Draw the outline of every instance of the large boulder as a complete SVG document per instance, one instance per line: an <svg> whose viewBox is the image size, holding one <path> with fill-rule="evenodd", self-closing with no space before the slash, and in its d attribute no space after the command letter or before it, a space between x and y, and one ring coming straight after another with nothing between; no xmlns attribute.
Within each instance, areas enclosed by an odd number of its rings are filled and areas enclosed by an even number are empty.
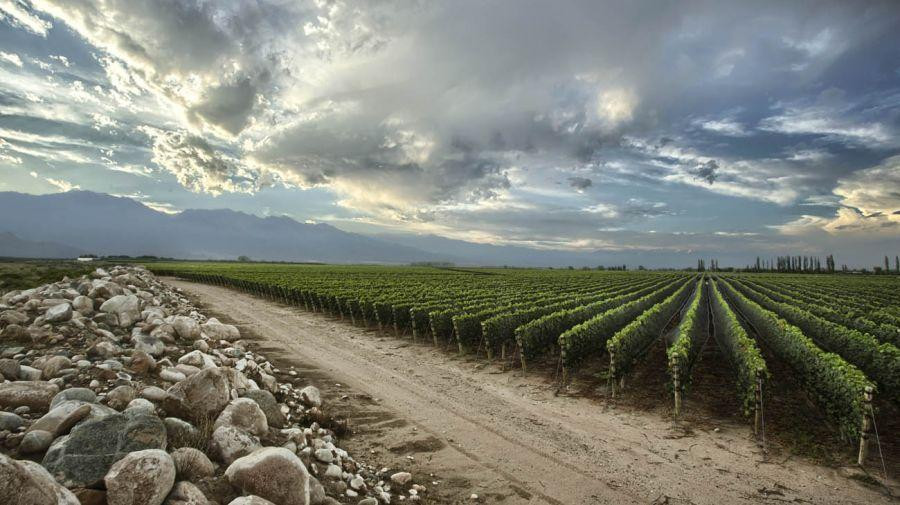
<svg viewBox="0 0 900 505"><path fill-rule="evenodd" d="M0 498L6 503L20 505L80 505L79 501L72 492L57 483L49 473L39 464L26 460L14 460L0 453Z"/></svg>
<svg viewBox="0 0 900 505"><path fill-rule="evenodd" d="M26 406L34 410L43 412L47 410L53 398L59 391L59 387L49 382L41 381L19 381L0 384L0 407L5 408L14 408L22 406Z"/></svg>
<svg viewBox="0 0 900 505"><path fill-rule="evenodd" d="M115 296L123 294L123 288L114 282L98 279L92 280L92 287L86 295L92 298L100 298L109 299Z"/></svg>
<svg viewBox="0 0 900 505"><path fill-rule="evenodd" d="M258 450L233 462L226 470L225 475L233 486L240 489L245 494L252 494L268 500L278 505L309 505L310 498L309 487L309 474L303 463L293 452L284 448L267 447Z"/></svg>
<svg viewBox="0 0 900 505"><path fill-rule="evenodd" d="M208 501L202 491L193 484L189 482L182 481L177 482L166 499L163 505L208 505Z"/></svg>
<svg viewBox="0 0 900 505"><path fill-rule="evenodd" d="M191 447L183 447L171 452L171 456L175 465L177 478L181 480L196 482L214 475L215 471L215 466L203 452L198 449Z"/></svg>
<svg viewBox="0 0 900 505"><path fill-rule="evenodd" d="M216 429L222 426L233 426L255 436L262 437L268 432L268 426L267 419L263 411L255 401L249 398L239 398L232 401L220 414L216 420L213 427Z"/></svg>
<svg viewBox="0 0 900 505"><path fill-rule="evenodd" d="M89 403L92 403L96 401L96 395L90 388L69 388L61 391L52 398L50 405L51 410L61 403L72 400L78 400Z"/></svg>
<svg viewBox="0 0 900 505"><path fill-rule="evenodd" d="M272 393L265 390L249 390L242 393L242 397L250 398L256 402L262 410L266 417L269 426L275 428L283 428L287 421L285 416L281 411L280 407Z"/></svg>
<svg viewBox="0 0 900 505"><path fill-rule="evenodd" d="M90 316L94 311L94 303L92 299L86 296L80 295L73 299L72 303L73 309L85 316Z"/></svg>
<svg viewBox="0 0 900 505"><path fill-rule="evenodd" d="M236 326L221 323L215 318L211 318L201 326L201 330L204 335L213 340L221 340L232 341L240 339L240 333Z"/></svg>
<svg viewBox="0 0 900 505"><path fill-rule="evenodd" d="M236 460L253 452L261 447L259 439L243 430L232 426L220 426L213 432L210 443L210 448L215 458L225 464L230 464Z"/></svg>
<svg viewBox="0 0 900 505"><path fill-rule="evenodd" d="M63 303L60 303L49 308L44 315L44 320L48 322L64 322L70 320L73 313L72 306L67 302Z"/></svg>
<svg viewBox="0 0 900 505"><path fill-rule="evenodd" d="M125 328L131 327L133 324L141 319L140 300L136 295L117 295L107 300L100 306L99 311L116 315L118 326Z"/></svg>
<svg viewBox="0 0 900 505"><path fill-rule="evenodd" d="M27 431L41 430L51 433L54 438L66 434L80 421L85 418L91 413L92 408L91 404L75 400L63 402L58 405L32 424Z"/></svg>
<svg viewBox="0 0 900 505"><path fill-rule="evenodd" d="M149 449L165 449L167 445L165 424L158 417L138 412L127 412L108 416L100 419L83 422L72 429L71 434L57 439L49 449L43 460L43 464L58 481L67 487L93 487L101 481L114 463L124 457L127 453Z"/></svg>
<svg viewBox="0 0 900 505"><path fill-rule="evenodd" d="M200 324L194 318L178 315L180 316L174 316L171 323L175 330L178 337L184 340L194 341L200 338L201 334Z"/></svg>
<svg viewBox="0 0 900 505"><path fill-rule="evenodd" d="M231 385L227 375L221 368L211 368L199 372L169 388L168 395L163 404L166 411L178 417L194 420L210 419L218 415L231 399Z"/></svg>
<svg viewBox="0 0 900 505"><path fill-rule="evenodd" d="M133 452L126 455L112 466L104 479L107 491L107 505L162 505L174 485L176 472L174 463L169 455L163 450L152 449Z"/></svg>

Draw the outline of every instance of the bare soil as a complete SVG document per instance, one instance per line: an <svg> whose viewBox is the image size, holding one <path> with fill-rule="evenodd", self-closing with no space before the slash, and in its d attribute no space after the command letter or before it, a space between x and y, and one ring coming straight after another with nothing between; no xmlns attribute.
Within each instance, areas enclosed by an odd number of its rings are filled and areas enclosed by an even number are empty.
<svg viewBox="0 0 900 505"><path fill-rule="evenodd" d="M704 404L705 389L698 380L685 402L686 416L674 424L662 369L639 367L633 372L642 386L630 385L623 400L609 401L603 396L602 367L587 370L574 379L570 389L578 394L557 394L553 359L524 375L518 369L506 370L499 364L448 353L427 344L381 334L330 317L279 304L225 288L167 279L169 283L182 289L210 313L239 326L243 334L258 340L260 351L281 368L296 367L300 382L317 384L330 404L325 407L348 416L353 434L341 443L359 459L370 458L394 469L412 471L418 483L428 486L427 503L471 503L470 494L478 494L478 502L512 504L721 504L790 502L824 504L864 504L897 503L897 482L889 489L872 483L854 467L820 466L802 457L774 458L759 446L749 425L727 403L720 405L726 412L716 415L717 404ZM715 378L715 372L705 368L720 357L712 346L698 365L701 378ZM658 359L662 346L647 359ZM718 388L730 387L725 376Z"/></svg>

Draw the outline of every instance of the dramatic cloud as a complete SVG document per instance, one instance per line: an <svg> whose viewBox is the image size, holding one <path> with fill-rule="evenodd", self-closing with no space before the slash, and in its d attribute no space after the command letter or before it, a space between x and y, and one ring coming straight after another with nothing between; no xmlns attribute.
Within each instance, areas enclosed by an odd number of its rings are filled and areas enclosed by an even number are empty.
<svg viewBox="0 0 900 505"><path fill-rule="evenodd" d="M200 201L277 200L278 211L303 217L541 247L617 247L615 240L659 246L666 239L681 246L693 236L720 245L737 236L784 241L784 234L811 230L835 236L852 229L891 229L891 175L859 167L894 167L888 160L900 153L900 35L897 2L664 2L619 0L418 2L414 0L330 1L82 0L0 0L0 26L6 43L0 55L0 162L23 173L35 169L89 189L141 194L159 207L171 194Z"/></svg>

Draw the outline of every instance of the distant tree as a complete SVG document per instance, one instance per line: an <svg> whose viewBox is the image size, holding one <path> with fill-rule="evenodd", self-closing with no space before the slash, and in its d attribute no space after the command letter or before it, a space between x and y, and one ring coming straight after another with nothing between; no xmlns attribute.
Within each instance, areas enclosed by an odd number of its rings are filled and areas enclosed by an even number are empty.
<svg viewBox="0 0 900 505"><path fill-rule="evenodd" d="M900 273L900 255L896 256L895 257L895 271L896 273Z"/></svg>
<svg viewBox="0 0 900 505"><path fill-rule="evenodd" d="M603 266L603 265L599 265L595 268L599 271L603 271L607 269Z"/></svg>
<svg viewBox="0 0 900 505"><path fill-rule="evenodd" d="M889 259L887 255L885 255L884 258L884 271L885 273L889 273L890 271Z"/></svg>
<svg viewBox="0 0 900 505"><path fill-rule="evenodd" d="M638 271L639 270L643 271L647 269L642 265L639 265L638 267Z"/></svg>
<svg viewBox="0 0 900 505"><path fill-rule="evenodd" d="M249 257L245 255L240 255L239 257L238 255L237 261L242 262L249 262L251 261L250 257Z"/></svg>

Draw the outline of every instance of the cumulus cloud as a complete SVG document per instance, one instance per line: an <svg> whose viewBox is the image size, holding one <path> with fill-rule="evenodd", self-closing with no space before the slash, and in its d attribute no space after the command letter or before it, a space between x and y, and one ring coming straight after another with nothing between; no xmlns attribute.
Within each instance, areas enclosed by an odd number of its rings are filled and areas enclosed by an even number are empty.
<svg viewBox="0 0 900 505"><path fill-rule="evenodd" d="M0 0L0 19L3 19L15 26L21 27L37 35L45 36L52 27L51 23L34 14L24 3L17 0Z"/></svg>
<svg viewBox="0 0 900 505"><path fill-rule="evenodd" d="M262 181L257 173L249 169L238 160L218 151L202 138L183 131L165 131L145 126L142 130L152 141L152 161L158 166L174 175L182 186L196 192L204 192L216 195L226 192L252 192L258 189Z"/></svg>
<svg viewBox="0 0 900 505"><path fill-rule="evenodd" d="M22 67L23 63L21 59L17 54L0 51L0 60L7 62L18 67Z"/></svg>
<svg viewBox="0 0 900 505"><path fill-rule="evenodd" d="M900 156L894 156L876 166L858 171L845 178L840 179L833 192L840 206L833 217L806 215L777 227L779 231L786 234L799 235L823 231L834 235L847 234L890 235L897 236L900 232Z"/></svg>

